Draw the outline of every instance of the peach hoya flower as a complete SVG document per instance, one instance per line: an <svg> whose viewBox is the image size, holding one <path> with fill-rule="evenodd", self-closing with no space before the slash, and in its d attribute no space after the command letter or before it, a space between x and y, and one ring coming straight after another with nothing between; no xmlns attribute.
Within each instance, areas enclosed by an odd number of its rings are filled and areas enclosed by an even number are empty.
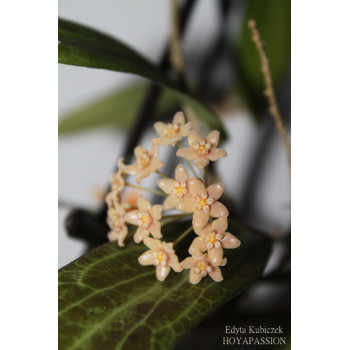
<svg viewBox="0 0 350 350"><path fill-rule="evenodd" d="M111 176L110 181L112 190L116 190L117 192L121 192L125 186L125 170L126 166L124 163L124 159L122 158L121 157L118 161L118 171Z"/></svg>
<svg viewBox="0 0 350 350"><path fill-rule="evenodd" d="M151 233L155 238L162 238L161 229L161 225L159 221L161 218L161 214L163 207L160 205L156 205L152 206L150 202L145 199L140 195L137 199L137 203L139 210L134 210L127 212L125 216L125 220L129 223L133 225L139 226L134 236L134 242L139 243L146 237Z"/></svg>
<svg viewBox="0 0 350 350"><path fill-rule="evenodd" d="M192 126L190 122L185 124L185 120L183 112L177 112L174 117L172 123L166 124L162 122L156 122L154 125L155 130L161 136L152 140L152 144L174 146L185 137L187 136Z"/></svg>
<svg viewBox="0 0 350 350"><path fill-rule="evenodd" d="M124 246L124 241L126 237L128 232L128 228L125 224L125 212L124 208L120 205L116 205L118 206L108 209L107 216L107 222L111 230L108 234L108 239L111 241L118 241L118 245L122 247Z"/></svg>
<svg viewBox="0 0 350 350"><path fill-rule="evenodd" d="M202 230L194 230L200 237L195 238L192 243L189 249L189 253L196 258L200 258L204 257L203 252L207 251L209 261L210 261L213 266L219 266L223 258L223 248L228 249L234 249L240 247L240 241L235 236L228 232L226 232L228 225L227 218L220 218L215 220L210 224L209 222Z"/></svg>
<svg viewBox="0 0 350 350"><path fill-rule="evenodd" d="M184 212L194 213L192 223L195 230L203 228L208 222L210 216L217 218L222 217L228 217L228 210L223 204L217 201L221 196L224 190L224 185L221 183L215 183L211 185L206 189L202 181L197 178L191 178L188 182L189 196L179 201L177 205L177 209Z"/></svg>
<svg viewBox="0 0 350 350"><path fill-rule="evenodd" d="M201 259L197 259L193 257L189 257L180 263L186 269L190 269L189 278L190 283L194 284L198 284L201 280L204 277L208 274L214 281L219 282L223 280L223 277L219 266L224 266L228 260L223 259L218 266L213 266L209 260L207 255L204 255Z"/></svg>
<svg viewBox="0 0 350 350"><path fill-rule="evenodd" d="M176 154L178 157L182 157L188 160L193 160L198 169L202 169L208 165L210 161L215 161L223 157L226 157L227 155L226 151L222 149L216 148L217 144L218 146L220 133L216 129L215 131L210 132L206 139L201 137L197 132L191 131L188 135L187 139L189 148L180 148Z"/></svg>
<svg viewBox="0 0 350 350"><path fill-rule="evenodd" d="M162 281L166 278L169 273L171 268L176 272L181 272L183 269L182 265L180 264L173 248L173 243L160 242L160 240L147 237L144 240L145 245L151 250L148 250L139 257L138 260L141 265L152 265L156 266L156 275L158 280Z"/></svg>
<svg viewBox="0 0 350 350"><path fill-rule="evenodd" d="M177 203L183 198L189 195L188 186L188 182L189 176L184 166L180 164L175 168L175 180L169 178L165 179L161 179L157 181L159 188L169 196L166 199L163 204L165 210L171 209L176 207Z"/></svg>
<svg viewBox="0 0 350 350"><path fill-rule="evenodd" d="M124 170L126 174L132 175L136 175L136 181L139 185L142 179L148 177L151 172L155 172L159 169L164 167L163 162L158 158L159 154L158 147L155 145L153 145L151 151L149 152L144 148L140 146L136 147L134 151L135 156L136 160L136 164L129 165L125 166Z"/></svg>

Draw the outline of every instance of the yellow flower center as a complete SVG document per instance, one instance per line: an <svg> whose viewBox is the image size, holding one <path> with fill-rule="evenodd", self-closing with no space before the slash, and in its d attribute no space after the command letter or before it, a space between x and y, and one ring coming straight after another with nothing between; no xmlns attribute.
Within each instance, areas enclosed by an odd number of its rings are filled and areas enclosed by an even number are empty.
<svg viewBox="0 0 350 350"><path fill-rule="evenodd" d="M209 212L210 208L210 205L213 204L214 200L210 196L209 197L207 192L203 192L201 195L197 196L196 195L195 202L196 204L195 209L198 210L202 210L206 212Z"/></svg>
<svg viewBox="0 0 350 350"><path fill-rule="evenodd" d="M217 233L214 231L209 232L205 238L205 239L207 242L207 249L218 248L221 246L221 239L223 238L222 234Z"/></svg>
<svg viewBox="0 0 350 350"><path fill-rule="evenodd" d="M172 138L178 134L179 130L179 125L174 123L175 124L168 124L168 125L165 131L165 136L169 138Z"/></svg>
<svg viewBox="0 0 350 350"><path fill-rule="evenodd" d="M201 140L200 142L194 144L193 147L198 155L204 155L208 154L212 146L210 142L206 142L205 140Z"/></svg>
<svg viewBox="0 0 350 350"><path fill-rule="evenodd" d="M141 226L145 228L147 228L152 221L152 219L149 213L148 212L144 213L139 213L138 216L138 222L137 222L139 226Z"/></svg>
<svg viewBox="0 0 350 350"><path fill-rule="evenodd" d="M156 265L159 265L166 266L167 262L169 258L167 253L162 249L160 249L156 251L153 253L154 260L154 264Z"/></svg>
<svg viewBox="0 0 350 350"><path fill-rule="evenodd" d="M212 271L212 268L208 262L204 261L199 261L201 262L196 263L194 267L194 272L198 274L202 274L202 276L205 276Z"/></svg>
<svg viewBox="0 0 350 350"><path fill-rule="evenodd" d="M143 169L148 167L151 161L151 157L148 153L144 152L137 160L137 167Z"/></svg>
<svg viewBox="0 0 350 350"><path fill-rule="evenodd" d="M182 182L175 181L174 184L174 189L173 193L179 198L181 198L185 196L188 192L187 186L186 182L182 181Z"/></svg>

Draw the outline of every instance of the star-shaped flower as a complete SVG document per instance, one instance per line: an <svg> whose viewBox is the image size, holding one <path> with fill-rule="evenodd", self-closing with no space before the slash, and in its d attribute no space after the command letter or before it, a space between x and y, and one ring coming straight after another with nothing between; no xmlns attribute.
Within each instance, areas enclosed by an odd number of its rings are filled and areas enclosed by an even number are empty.
<svg viewBox="0 0 350 350"><path fill-rule="evenodd" d="M190 283L194 284L198 284L201 280L204 277L208 274L214 281L219 282L223 280L223 277L219 266L213 266L209 260L207 255L205 255L200 259L196 259L193 257L189 257L180 263L186 269L190 269L189 278ZM223 266L226 264L227 260L223 259L219 265Z"/></svg>
<svg viewBox="0 0 350 350"><path fill-rule="evenodd" d="M169 273L171 268L176 272L180 272L184 269L180 264L173 248L173 243L169 243L163 242L157 239L153 239L147 236L144 240L145 245L151 250L148 250L139 257L138 260L141 265L156 265L156 275L158 280L162 281L166 278Z"/></svg>
<svg viewBox="0 0 350 350"><path fill-rule="evenodd" d="M115 206L115 207L108 209L107 216L107 222L111 230L108 234L108 238L110 241L114 241L118 240L118 245L122 247L124 246L124 241L128 232L128 228L125 224L125 212L124 208L120 205Z"/></svg>
<svg viewBox="0 0 350 350"><path fill-rule="evenodd" d="M128 165L124 169L125 173L132 175L136 175L136 182L139 184L143 178L148 177L151 172L155 172L159 169L164 167L163 162L158 158L159 154L158 147L155 145L153 145L151 151L149 152L144 148L140 146L136 147L134 151L135 156L136 160L136 164Z"/></svg>
<svg viewBox="0 0 350 350"><path fill-rule="evenodd" d="M180 164L175 168L175 180L169 178L165 179L161 179L157 181L158 186L162 189L162 191L169 195L166 199L163 204L165 210L172 209L170 208L175 208L178 202L189 195L188 186L188 182L189 176L184 166Z"/></svg>
<svg viewBox="0 0 350 350"><path fill-rule="evenodd" d="M186 212L193 213L193 221L192 221L194 229L201 229L207 224L210 216L217 218L222 217L228 217L228 210L223 204L217 201L221 196L224 190L224 185L221 183L216 183L211 185L206 189L202 181L197 178L191 178L188 182L189 196L179 201L177 205L177 209Z"/></svg>
<svg viewBox="0 0 350 350"><path fill-rule="evenodd" d="M114 190L118 192L118 193L122 191L125 186L125 170L126 166L125 166L123 158L120 158L118 161L118 171L111 176L110 181L112 190Z"/></svg>
<svg viewBox="0 0 350 350"><path fill-rule="evenodd" d="M134 241L139 244L144 238L149 236L150 232L155 238L162 238L161 229L161 225L159 221L161 219L162 205L156 205L152 206L150 202L145 199L140 195L137 199L137 203L139 210L133 210L128 212L125 216L125 220L129 223L133 225L139 226L134 236Z"/></svg>
<svg viewBox="0 0 350 350"><path fill-rule="evenodd" d="M161 136L152 140L152 144L174 146L185 137L187 136L192 126L190 122L185 124L185 120L183 112L177 112L174 117L172 123L166 124L162 122L158 122L154 124L155 131Z"/></svg>
<svg viewBox="0 0 350 350"><path fill-rule="evenodd" d="M223 248L228 249L232 249L240 247L240 242L235 236L228 232L226 232L228 225L227 218L220 218L215 220L210 224L209 222L202 230L194 230L200 236L195 238L192 243L189 249L189 253L193 256L197 258L202 258L205 251L207 251L209 260L213 266L219 266L223 258Z"/></svg>
<svg viewBox="0 0 350 350"><path fill-rule="evenodd" d="M226 157L227 155L226 151L222 149L216 147L219 142L220 132L215 130L210 132L206 139L201 137L197 132L193 131L189 133L187 139L189 148L181 148L177 151L176 155L184 158L188 160L193 160L198 169L202 169L209 164L209 161L215 161L223 157Z"/></svg>

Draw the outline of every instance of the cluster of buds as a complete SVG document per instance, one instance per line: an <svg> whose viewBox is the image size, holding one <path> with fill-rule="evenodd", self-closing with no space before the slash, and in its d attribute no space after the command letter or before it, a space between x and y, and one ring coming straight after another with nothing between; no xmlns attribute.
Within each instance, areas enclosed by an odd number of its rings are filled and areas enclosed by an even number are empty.
<svg viewBox="0 0 350 350"><path fill-rule="evenodd" d="M119 246L124 246L124 242L128 232L127 223L138 227L133 237L136 243L144 243L149 249L139 257L139 264L156 266L156 275L158 280L163 281L172 269L176 272L180 272L184 269L190 269L189 280L192 284L196 284L208 274L213 280L218 282L223 279L220 267L225 265L227 261L223 249L233 249L239 247L240 241L233 235L226 231L228 226L227 218L229 213L225 205L219 201L224 191L224 183L215 183L208 186L205 169L208 164L228 155L226 151L218 147L220 133L214 129L206 138L201 137L197 132L193 130L190 122L185 123L185 118L182 112L177 112L174 117L173 122L167 124L160 122L155 123L154 127L159 137L152 139L150 151L140 146L135 148L135 164L125 165L122 158L118 163L118 170L111 178L111 192L107 195L108 213L107 222L111 229L108 235L109 241L118 241ZM177 156L185 159L188 165L188 171L182 163L176 166L174 179L168 177L158 170L165 166L159 158L159 145L178 147ZM187 216L192 216L192 225L173 242L162 241L162 223L168 223L169 219L180 220ZM142 195L138 196L134 207L128 203L123 203L121 192L128 186L167 196L163 203L153 205L146 199ZM162 177L156 182L161 191L157 191L128 183L125 179L127 175L133 175L137 184L152 173L156 173ZM193 231L196 235L188 250L190 255L180 263L174 249L178 242ZM163 211L177 209L182 213L174 215L162 215ZM191 162L203 173L203 177L199 178ZM182 147L181 141L187 137L188 148ZM190 176L189 171L193 172L193 177Z"/></svg>

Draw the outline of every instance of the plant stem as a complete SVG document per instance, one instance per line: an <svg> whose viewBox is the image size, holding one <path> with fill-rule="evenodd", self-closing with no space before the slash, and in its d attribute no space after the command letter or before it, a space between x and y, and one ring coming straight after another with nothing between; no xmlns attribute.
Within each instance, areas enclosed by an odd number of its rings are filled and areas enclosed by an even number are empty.
<svg viewBox="0 0 350 350"><path fill-rule="evenodd" d="M168 178L169 177L165 174L157 170L156 173L162 177L164 178Z"/></svg>
<svg viewBox="0 0 350 350"><path fill-rule="evenodd" d="M160 191L155 190L140 186L131 184L132 183L126 182L125 181L125 185L129 187L145 191L158 195L163 196L167 196L166 194Z"/></svg>
<svg viewBox="0 0 350 350"><path fill-rule="evenodd" d="M193 231L193 229L192 225L186 230L175 240L173 245L175 246L176 245L191 232Z"/></svg>
<svg viewBox="0 0 350 350"><path fill-rule="evenodd" d="M209 186L208 185L207 175L206 168L203 168L203 178L205 187Z"/></svg>

